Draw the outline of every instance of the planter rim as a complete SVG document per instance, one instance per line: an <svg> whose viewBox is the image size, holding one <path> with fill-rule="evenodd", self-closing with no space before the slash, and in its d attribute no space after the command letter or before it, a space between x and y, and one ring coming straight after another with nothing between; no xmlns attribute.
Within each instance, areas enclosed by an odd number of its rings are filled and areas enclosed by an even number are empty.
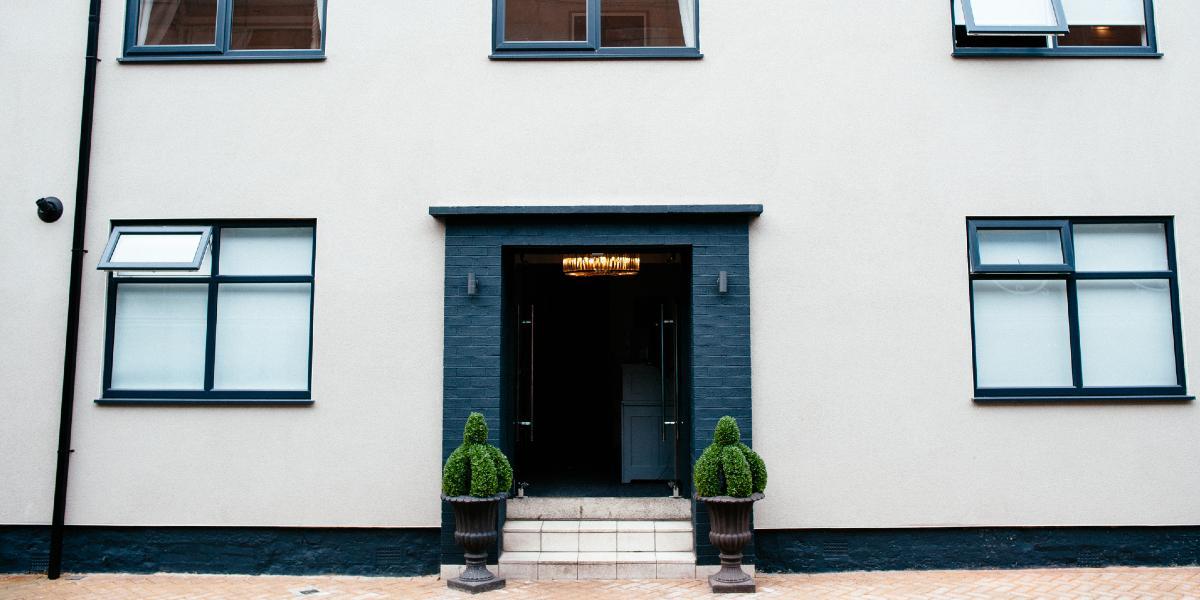
<svg viewBox="0 0 1200 600"><path fill-rule="evenodd" d="M452 503L478 503L493 502L506 499L508 496L508 492L501 492L495 495L486 497L462 496L447 496L443 494L440 496L442 500Z"/></svg>
<svg viewBox="0 0 1200 600"><path fill-rule="evenodd" d="M696 496L696 499L709 504L735 504L756 502L765 498L763 493L757 492L746 498L740 498L728 496L718 496L708 497Z"/></svg>

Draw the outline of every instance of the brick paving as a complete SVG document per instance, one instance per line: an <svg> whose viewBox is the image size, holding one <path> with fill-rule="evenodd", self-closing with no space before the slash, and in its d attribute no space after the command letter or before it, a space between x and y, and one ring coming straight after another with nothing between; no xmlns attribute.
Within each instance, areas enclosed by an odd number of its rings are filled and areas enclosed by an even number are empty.
<svg viewBox="0 0 1200 600"><path fill-rule="evenodd" d="M1141 600L1146 599L1200 599L1200 568L1107 568L1103 569L1048 569L1036 570L863 572L802 575L759 575L757 597L818 599L1047 599ZM0 600L71 599L105 600L112 599L242 599L285 600L308 598L360 600L466 598L467 594L451 591L436 577L409 578L174 575L68 575L56 582L37 576L0 576ZM627 580L623 581L510 581L506 589L479 596L485 600L561 598L566 599L601 598L606 600L711 598L703 580Z"/></svg>

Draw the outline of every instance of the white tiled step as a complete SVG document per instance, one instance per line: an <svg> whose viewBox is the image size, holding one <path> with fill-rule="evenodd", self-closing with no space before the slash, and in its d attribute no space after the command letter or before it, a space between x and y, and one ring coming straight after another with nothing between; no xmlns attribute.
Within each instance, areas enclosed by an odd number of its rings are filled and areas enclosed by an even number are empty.
<svg viewBox="0 0 1200 600"><path fill-rule="evenodd" d="M696 577L695 555L691 552L515 552L507 551L501 553L498 566L500 576L518 580L587 579L688 579Z"/></svg>
<svg viewBox="0 0 1200 600"><path fill-rule="evenodd" d="M507 520L503 529L503 551L508 552L691 552L693 548L693 532L691 522L678 520L656 521L577 520Z"/></svg>
<svg viewBox="0 0 1200 600"><path fill-rule="evenodd" d="M506 503L507 519L528 520L573 519L583 520L629 519L634 520L689 520L692 516L691 500L683 498L575 497L527 497L523 498L510 498Z"/></svg>

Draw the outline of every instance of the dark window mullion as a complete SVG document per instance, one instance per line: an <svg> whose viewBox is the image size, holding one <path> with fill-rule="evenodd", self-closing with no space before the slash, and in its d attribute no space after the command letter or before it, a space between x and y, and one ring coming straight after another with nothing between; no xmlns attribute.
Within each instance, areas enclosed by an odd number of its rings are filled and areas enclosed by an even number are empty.
<svg viewBox="0 0 1200 600"><path fill-rule="evenodd" d="M1068 315L1072 360L1072 376L1074 388L1083 389L1082 374L1080 330L1078 302L1076 281L1072 276L1066 279L1067 287Z"/></svg>
<svg viewBox="0 0 1200 600"><path fill-rule="evenodd" d="M1168 271L1140 271L1118 272L1079 272L1074 274L1075 278L1083 280L1106 280L1155 279L1170 279L1174 277L1175 273Z"/></svg>
<svg viewBox="0 0 1200 600"><path fill-rule="evenodd" d="M219 286L218 279L219 273L221 226L214 226L211 244L212 248L211 270L208 286L208 310L206 328L205 375L204 390L207 392L213 390L215 377L215 348L217 309Z"/></svg>
<svg viewBox="0 0 1200 600"><path fill-rule="evenodd" d="M1169 219L1164 222L1164 233L1166 238L1168 267L1171 271L1169 278L1171 304L1172 308L1172 329L1174 337L1174 347L1176 359L1176 367L1177 385L1186 390L1186 370L1183 347L1183 333L1181 319L1181 307L1179 295L1177 258L1176 253L1176 243L1173 219ZM1149 6L1147 12L1147 27L1149 36L1152 18Z"/></svg>
<svg viewBox="0 0 1200 600"><path fill-rule="evenodd" d="M116 302L119 283L115 281L111 273L108 273L109 280L107 296L106 319L106 339L104 360L103 389L106 391L112 388L112 377L115 342L115 333Z"/></svg>
<svg viewBox="0 0 1200 600"><path fill-rule="evenodd" d="M279 275L275 276L269 275L223 275L214 278L217 283L312 283L315 278L311 275Z"/></svg>
<svg viewBox="0 0 1200 600"><path fill-rule="evenodd" d="M589 44L593 50L599 50L601 46L601 0L588 0L588 38Z"/></svg>
<svg viewBox="0 0 1200 600"><path fill-rule="evenodd" d="M1175 356L1176 383L1181 389L1186 389L1186 370L1183 347L1183 333L1181 319L1181 310L1177 278L1173 273L1168 279L1169 292L1172 314L1172 324L1173 348Z"/></svg>
<svg viewBox="0 0 1200 600"><path fill-rule="evenodd" d="M218 24L218 28L221 33L218 45L221 53L227 53L231 50L232 42L233 0L218 0L218 13L221 21Z"/></svg>

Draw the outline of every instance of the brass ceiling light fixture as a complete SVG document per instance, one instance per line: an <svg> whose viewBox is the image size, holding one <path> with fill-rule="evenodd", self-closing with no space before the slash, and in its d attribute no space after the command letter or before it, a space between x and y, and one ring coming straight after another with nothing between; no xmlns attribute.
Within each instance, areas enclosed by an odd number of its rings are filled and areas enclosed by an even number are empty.
<svg viewBox="0 0 1200 600"><path fill-rule="evenodd" d="M619 254L591 253L588 254L564 255L562 261L563 273L568 276L577 277L608 276L629 276L636 275L640 272L641 261L640 254Z"/></svg>

